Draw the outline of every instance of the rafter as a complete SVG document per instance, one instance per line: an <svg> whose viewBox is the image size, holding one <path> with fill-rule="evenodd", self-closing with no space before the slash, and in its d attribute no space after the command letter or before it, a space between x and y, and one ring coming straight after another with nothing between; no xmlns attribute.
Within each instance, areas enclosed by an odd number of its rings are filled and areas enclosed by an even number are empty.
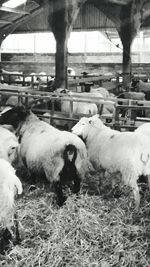
<svg viewBox="0 0 150 267"><path fill-rule="evenodd" d="M43 9L43 7L38 7L38 8L31 12L27 15L21 18L19 18L14 21L13 21L12 25L8 25L4 26L1 30L1 33L7 35L11 33L19 26L27 21L28 21L34 17L35 16L39 14L40 14Z"/></svg>
<svg viewBox="0 0 150 267"><path fill-rule="evenodd" d="M7 20L0 19L0 24L12 24L12 22Z"/></svg>
<svg viewBox="0 0 150 267"><path fill-rule="evenodd" d="M10 8L2 6L0 6L0 11L3 11L13 13L24 15L28 15L30 13L28 12L14 8Z"/></svg>
<svg viewBox="0 0 150 267"><path fill-rule="evenodd" d="M121 0L108 0L106 1L114 4L123 5L125 5L127 4L131 1L129 0L123 0L125 1Z"/></svg>

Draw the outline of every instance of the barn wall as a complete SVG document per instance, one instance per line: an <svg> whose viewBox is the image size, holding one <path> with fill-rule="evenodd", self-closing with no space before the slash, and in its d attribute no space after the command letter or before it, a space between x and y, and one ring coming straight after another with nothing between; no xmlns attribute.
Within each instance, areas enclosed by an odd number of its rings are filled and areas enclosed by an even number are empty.
<svg viewBox="0 0 150 267"><path fill-rule="evenodd" d="M122 55L119 53L90 53L85 55L79 53L77 54L73 54L69 55L69 66L75 69L76 75L80 74L84 71L95 73L104 74L110 72L114 74L119 71L121 71L121 65ZM2 68L11 71L22 71L28 74L32 72L38 73L44 70L48 74L55 74L55 58L54 54L2 54ZM134 62L132 65L133 72L137 72L140 73L145 72L150 73L150 59L148 54L144 55L142 63L135 63L139 61L139 56L137 52L132 55L132 61ZM145 58L145 62L143 64L144 60Z"/></svg>

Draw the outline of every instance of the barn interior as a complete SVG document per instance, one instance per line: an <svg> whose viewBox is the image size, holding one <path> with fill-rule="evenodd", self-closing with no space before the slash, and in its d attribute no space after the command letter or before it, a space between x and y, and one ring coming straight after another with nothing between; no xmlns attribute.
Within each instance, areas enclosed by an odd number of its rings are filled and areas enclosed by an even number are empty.
<svg viewBox="0 0 150 267"><path fill-rule="evenodd" d="M148 125L145 140L149 139L150 104L150 0L0 0L0 122L4 113L19 106L31 111L43 122L47 123L62 131L71 132L72 127L78 123L82 117L90 118L94 115L98 116L105 126L122 133L133 132L144 123ZM83 179L80 193L72 196L71 190L67 188L67 200L61 208L56 205L55 199L47 184L42 178L36 182L30 180L30 172L23 166L18 165L16 172L23 185L23 196L17 202L18 215L20 223L21 242L15 246L11 242L11 248L7 252L0 256L0 266L30 267L111 267L150 266L150 255L149 251L150 241L149 229L150 217L149 212L150 202L149 191L150 183L138 181L140 188L141 201L139 209L135 209L134 199L130 188L123 187L120 177L115 174L105 177L103 168L99 170L91 169L89 174ZM140 152L140 161L143 165L143 170L148 163L150 153L147 146L144 152ZM134 158L135 152L133 147L131 158ZM17 133L20 144L22 136ZM142 165L135 163L135 169ZM141 179L146 178L141 171ZM143 142L145 135L140 134ZM114 138L113 131L110 139ZM119 146L127 147L124 143ZM122 162L127 160L123 157ZM75 175L72 170L71 175Z"/></svg>
<svg viewBox="0 0 150 267"><path fill-rule="evenodd" d="M109 92L119 95L124 91L131 91L131 85L132 79L141 79L145 82L149 82L149 52L147 48L149 44L149 1L121 1L117 0L99 1L72 1L22 1L16 2L14 0L1 2L0 13L1 15L0 26L1 60L1 68L3 71L1 78L1 82L11 84L13 79L11 73L16 71L22 73L22 78L15 81L20 85L26 86L32 83L34 88L48 91L52 91L57 88L65 88L78 92L89 91L92 86L102 86L109 90ZM52 33L55 49L53 53L38 52L36 48L41 41L42 37L36 37L34 36L32 40L28 34L33 34L48 33ZM69 39L72 32L84 35L84 39L78 36L78 40L84 42L84 49L77 53L71 53L68 48ZM94 38L94 35L88 38L93 40L93 50L96 42L98 47L96 52L92 52L92 44L88 53L87 34L97 31L108 41L100 46L102 39L99 35L97 42ZM20 52L19 47L12 44L19 42L21 47L24 41L20 34L28 36L26 40L33 48L27 52ZM45 75L45 84L39 85L40 77L34 77L39 74ZM49 42L49 47L52 43L52 39L46 39L45 43ZM135 117L136 112L131 112L129 107L129 113L134 113L131 117ZM14 36L12 40L7 41L9 36ZM75 36L74 41L74 46L77 46L76 42L77 38ZM105 47L109 45L109 52ZM114 118L119 117L115 113ZM150 98L146 96L146 101ZM136 118L131 118L132 122Z"/></svg>

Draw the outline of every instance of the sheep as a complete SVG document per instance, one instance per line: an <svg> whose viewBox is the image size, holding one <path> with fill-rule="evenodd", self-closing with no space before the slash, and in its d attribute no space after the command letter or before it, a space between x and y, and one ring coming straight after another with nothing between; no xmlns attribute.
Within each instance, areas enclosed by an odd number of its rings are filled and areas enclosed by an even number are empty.
<svg viewBox="0 0 150 267"><path fill-rule="evenodd" d="M77 114L92 115L93 115L98 113L98 109L96 104L94 103L86 103L86 99L85 102L81 102L75 101L73 103L73 113ZM60 105L61 107L61 112L66 113L70 113L70 100L66 100L62 97L64 96L60 96L60 98L61 99L57 100L57 104L60 100L61 104ZM79 94L74 92L72 92L66 89L59 88L55 90L56 95L62 94L66 94L66 95L70 96L76 100L78 100L74 98L79 98ZM82 96L86 98L88 94L89 97L89 93L81 93L81 97ZM93 96L95 95L91 95L91 97Z"/></svg>
<svg viewBox="0 0 150 267"><path fill-rule="evenodd" d="M37 79L42 85L42 83L46 83L52 80L52 77L51 76L47 76L46 72L40 72L38 75Z"/></svg>
<svg viewBox="0 0 150 267"><path fill-rule="evenodd" d="M19 136L20 144L20 155L23 162L32 176L36 175L42 177L43 174L46 178L53 187L56 193L59 207L64 204L65 198L63 194L62 187L62 183L69 183L74 182L74 186L72 191L75 193L79 192L80 188L80 181L85 175L88 170L88 164L87 153L85 145L82 140L78 137L69 132L65 131L61 131L57 129L45 122L41 120L29 110L25 109L22 105L11 109L1 115L0 120L0 124L10 124L16 129Z"/></svg>
<svg viewBox="0 0 150 267"><path fill-rule="evenodd" d="M111 129L103 124L96 114L94 117L88 118L83 117L72 129L72 133L82 137L82 139L86 141L89 159L93 165L96 170L101 168L111 173L120 172L125 185L128 185L132 188L136 205L136 208L138 208L140 203L140 199L139 190L137 182L139 176L144 175L150 175L150 146L149 137L140 132L120 132L116 130Z"/></svg>
<svg viewBox="0 0 150 267"><path fill-rule="evenodd" d="M138 127L135 131L136 132L140 133L141 131L141 133L149 135L150 138L150 123L146 122L148 123L144 123Z"/></svg>
<svg viewBox="0 0 150 267"><path fill-rule="evenodd" d="M37 81L37 73L30 73L29 75L31 76L26 76L25 78L25 82L30 83L33 81L33 83L36 83Z"/></svg>
<svg viewBox="0 0 150 267"><path fill-rule="evenodd" d="M104 99L105 98L106 98L110 96L108 90L106 88L102 87L99 87L95 88L91 88L90 92L93 93L100 93Z"/></svg>
<svg viewBox="0 0 150 267"><path fill-rule="evenodd" d="M16 80L20 78L20 77L23 73L24 72L12 71L14 72L7 71L3 69L2 68L3 81L6 83L12 83L16 81Z"/></svg>
<svg viewBox="0 0 150 267"><path fill-rule="evenodd" d="M127 91L129 92L124 92L119 95L118 98L126 99L141 100L145 100L145 93L141 92L137 92Z"/></svg>
<svg viewBox="0 0 150 267"><path fill-rule="evenodd" d="M8 107L13 107L17 105L18 105L19 102L21 102L21 104L25 105L26 104L26 100L28 104L31 104L35 102L36 104L36 102L40 102L40 100L38 99L36 99L32 97L21 97L21 101L19 100L18 96L10 96L7 100L5 104L4 108L10 106Z"/></svg>
<svg viewBox="0 0 150 267"><path fill-rule="evenodd" d="M116 99L113 95L113 100L109 100L108 102L102 99L105 97L98 91L96 91L97 89L99 90L99 88L97 88L93 89L93 91L88 93L86 92L78 93L71 91L70 91L67 89L65 89L59 88L55 90L56 94L59 93L57 94L63 93L75 98L80 98L81 95L81 99L85 98L85 101L89 99L93 98L93 102L95 101L94 100L98 101L99 99L101 102L101 104L97 103L98 104L93 103L89 103L85 103L85 107L88 104L88 107L91 107L91 112L89 112L83 113L86 111L80 113L84 114L88 114L90 113L92 115L99 113L97 112L100 111L100 114L103 115L112 114L112 116L115 112L115 103ZM70 113L69 112L70 110L70 102L68 101L64 101L64 104L61 104L61 111ZM83 110L82 107L84 103L78 102L74 102L73 106L74 105L76 105L72 108L74 108L73 112L75 113L76 109L76 106ZM101 87L100 89L103 89L106 90L105 95L106 97L106 95L108 91L104 88ZM77 111L77 115L79 112L80 111ZM92 105L89 104L94 104L94 106ZM62 100L63 102L63 98L61 98ZM97 108L95 106L96 104ZM77 103L79 104L76 104Z"/></svg>
<svg viewBox="0 0 150 267"><path fill-rule="evenodd" d="M96 104L94 103L86 103L86 99L85 102L81 102L75 101L73 103L73 113L78 114L93 115L98 113L98 109ZM60 99L61 103L61 112L66 113L70 113L70 101L64 100L62 96ZM76 98L78 97L79 99L79 94L74 92L68 91L70 90L58 88L58 89L54 91L59 94L60 93L65 93L75 99ZM89 93L81 93L80 95L86 98L88 96L89 96ZM94 93L93 95L90 95L92 98L93 96L95 97Z"/></svg>
<svg viewBox="0 0 150 267"><path fill-rule="evenodd" d="M18 159L19 143L17 139L17 138L14 133L7 129L1 126L0 127L0 158L2 158L6 160L12 164L16 164L18 161ZM9 128L10 130L10 127Z"/></svg>
<svg viewBox="0 0 150 267"><path fill-rule="evenodd" d="M129 92L124 92L120 94L117 98L125 99L140 100L142 101L145 100L145 94L142 92L137 92L127 91ZM131 117L134 121L136 117L144 117L145 115L145 111L144 109L142 110L132 110L131 113L130 117ZM128 110L124 109L121 112L121 116L123 117L128 116ZM132 104L134 104L134 102L139 106L141 106L144 104L138 104L137 101L133 101L132 100ZM120 105L122 105L125 103L122 101L118 101L119 106Z"/></svg>
<svg viewBox="0 0 150 267"><path fill-rule="evenodd" d="M70 76L75 76L76 74L74 69L69 67L67 69L67 74Z"/></svg>
<svg viewBox="0 0 150 267"><path fill-rule="evenodd" d="M98 109L96 104L94 103L77 102L74 101L73 104L73 113L77 114L92 115L96 114L98 113ZM62 99L61 106L61 111L65 113L70 113L70 101L66 101Z"/></svg>
<svg viewBox="0 0 150 267"><path fill-rule="evenodd" d="M53 126L59 128L57 129L69 130L70 126L71 123L72 124L73 123L64 119L68 118L67 117L67 115L62 113L58 114L59 113L55 113L53 118L52 120L52 124ZM47 112L43 114L44 118L43 116L42 120L48 123L50 123L50 113ZM74 120L75 119L79 119L79 116L77 115L73 115ZM71 125L71 127L73 126Z"/></svg>
<svg viewBox="0 0 150 267"><path fill-rule="evenodd" d="M150 83L146 82L141 81L143 80L133 79L131 85L131 87L135 88L138 92L143 92L145 94L145 98L146 100L150 100Z"/></svg>
<svg viewBox="0 0 150 267"><path fill-rule="evenodd" d="M94 102L95 99L96 101L100 100L101 101L100 105L97 101L97 104L95 103L84 103L90 107L91 107L91 112L88 112L88 114L94 115L100 112L101 115L108 114L114 114L115 112L115 103L114 101L110 101L108 102L102 99L106 97L107 93L105 91L105 96L103 96L103 94L98 91L95 90L97 89L92 89L94 90L88 93L86 92L79 93L71 92L71 91L67 94L73 97L76 97L80 98L80 96L84 98L86 102L86 97L87 99L87 100L93 98L93 102ZM79 101L79 103L78 106L82 109L83 103L84 105L83 101L81 104ZM80 113L85 114L86 114L86 112L81 112ZM68 107L69 109L69 102L67 102ZM78 104L74 104L78 102L76 102L73 104L76 105ZM105 88L101 88L104 89L107 91ZM93 111L92 112L92 107L93 107ZM93 106L92 104L93 104L95 105ZM95 106L96 104L97 108ZM76 109L76 107L73 108ZM79 111L76 112L79 113L79 112ZM65 112L65 107L64 109ZM65 106L65 104L63 105ZM62 109L63 111L63 108Z"/></svg>
<svg viewBox="0 0 150 267"><path fill-rule="evenodd" d="M0 211L0 253L3 254L9 247L10 242L13 242L13 244L16 244L20 242L20 238L19 234L17 217L15 210L15 196L22 193L22 185L19 179L16 175L15 173L15 169L11 166L11 164L4 159L0 158Z"/></svg>

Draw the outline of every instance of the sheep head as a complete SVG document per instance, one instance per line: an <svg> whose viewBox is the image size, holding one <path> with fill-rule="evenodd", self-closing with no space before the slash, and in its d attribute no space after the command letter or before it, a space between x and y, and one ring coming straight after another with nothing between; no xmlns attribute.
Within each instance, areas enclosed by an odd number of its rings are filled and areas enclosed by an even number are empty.
<svg viewBox="0 0 150 267"><path fill-rule="evenodd" d="M27 109L23 106L17 106L13 108L8 110L5 112L1 113L0 118L0 124L4 125L2 124L12 125L14 128L15 129L18 127L20 122L24 121L26 117L30 114L29 109Z"/></svg>
<svg viewBox="0 0 150 267"><path fill-rule="evenodd" d="M73 133L79 136L84 140L86 140L87 137L90 130L94 128L95 129L99 128L97 129L101 130L99 129L103 128L104 124L103 123L100 119L98 114L97 114L93 116L88 118L86 117L81 118L77 124L71 129L72 133Z"/></svg>

